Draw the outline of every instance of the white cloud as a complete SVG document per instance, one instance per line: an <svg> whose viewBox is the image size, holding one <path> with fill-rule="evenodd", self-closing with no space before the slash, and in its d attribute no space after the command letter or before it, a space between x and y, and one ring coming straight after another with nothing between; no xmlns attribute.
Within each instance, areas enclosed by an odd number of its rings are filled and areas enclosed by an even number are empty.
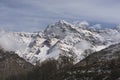
<svg viewBox="0 0 120 80"><path fill-rule="evenodd" d="M116 24L120 23L120 15L119 17L120 12L119 7L120 9L120 1L118 0L70 0L33 0L1 0L0 7L0 25L15 25L10 27L12 27L12 29L18 29L18 27L23 30L24 28L25 27L31 29L34 27L37 27L33 29L36 30L37 30L42 28L50 23L51 23L60 19L71 20L71 21L78 20L82 20L97 21L109 23L116 23ZM6 28L10 28L9 26Z"/></svg>
<svg viewBox="0 0 120 80"><path fill-rule="evenodd" d="M13 38L16 38L12 35L3 31L4 32L0 32L0 47L1 47L6 50L9 51L15 51L18 46L16 40Z"/></svg>
<svg viewBox="0 0 120 80"><path fill-rule="evenodd" d="M96 24L92 26L91 27L91 28L100 29L102 28L101 24Z"/></svg>

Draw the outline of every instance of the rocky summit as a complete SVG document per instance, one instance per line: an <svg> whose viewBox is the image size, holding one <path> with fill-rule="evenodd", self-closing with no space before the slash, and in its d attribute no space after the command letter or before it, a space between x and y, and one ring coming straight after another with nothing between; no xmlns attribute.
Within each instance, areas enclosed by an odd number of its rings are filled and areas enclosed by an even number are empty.
<svg viewBox="0 0 120 80"><path fill-rule="evenodd" d="M89 23L85 22L81 22L78 24L73 24L63 20L61 20L53 24L47 26L47 27L44 31L40 32L39 31L37 32L14 32L6 31L2 30L0 33L0 44L2 48L4 48L9 51L13 51L21 57L25 59L27 61L33 64L36 64L36 62L42 62L50 58L58 59L60 55L76 56L76 62L78 62L83 59L84 59L86 52L87 51L89 51L89 55L90 54L94 52L99 51L111 45L116 44L120 42L120 35L119 26L118 26L115 28L98 28L98 25L93 25L93 27L89 26ZM66 54L63 54L64 53Z"/></svg>

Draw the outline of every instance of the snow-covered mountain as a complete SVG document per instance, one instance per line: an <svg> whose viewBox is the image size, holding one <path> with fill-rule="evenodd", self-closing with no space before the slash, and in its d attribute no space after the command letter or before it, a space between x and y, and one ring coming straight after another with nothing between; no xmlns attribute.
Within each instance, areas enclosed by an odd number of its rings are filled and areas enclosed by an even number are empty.
<svg viewBox="0 0 120 80"><path fill-rule="evenodd" d="M78 61L84 58L85 57L84 55L86 51L86 50L90 52L91 53L105 48L113 44L119 43L120 37L120 32L118 28L120 28L117 26L116 28L112 29L108 28L104 29L101 28L97 29L98 25L94 25L94 27L89 27L89 24L86 22L82 22L78 24L72 24L67 22L63 20L61 20L52 25L48 25L46 29L42 32L27 33L25 32L11 32L1 31L0 34L0 44L3 48L7 48L6 47L10 50L14 50L19 56L34 64L37 62L35 61L43 61L49 58L54 58L56 59L60 56L58 55L63 55L65 54L69 56L74 56L78 59L75 60ZM5 42L5 46L4 44ZM71 53L73 54L70 54Z"/></svg>

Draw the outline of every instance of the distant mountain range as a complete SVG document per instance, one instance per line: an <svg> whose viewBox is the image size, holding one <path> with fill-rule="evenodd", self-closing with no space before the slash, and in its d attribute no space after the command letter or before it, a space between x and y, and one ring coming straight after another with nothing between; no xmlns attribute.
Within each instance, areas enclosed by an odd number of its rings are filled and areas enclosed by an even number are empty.
<svg viewBox="0 0 120 80"><path fill-rule="evenodd" d="M111 45L116 44L120 42L120 26L118 25L117 27L113 28L102 28L98 25L93 25L93 27L90 27L88 22L81 22L76 24L72 24L66 21L62 20L59 21L53 24L47 26L47 28L42 32L35 32L31 33L25 32L12 32L1 30L0 33L0 43L1 47L9 51L13 51L21 57L25 59L27 61L33 64L36 64L36 62L42 62L50 58L58 59L60 55L76 56L76 62L78 62L85 58L86 51L89 51L89 54L102 50ZM64 53L66 54L63 54Z"/></svg>
<svg viewBox="0 0 120 80"><path fill-rule="evenodd" d="M0 30L0 80L120 80L120 25L114 28L101 28L101 26L97 24L90 27L88 22L81 22L76 24L72 24L67 22L63 20L60 20L54 24L48 25L46 29L42 32L35 32L31 33L25 32L12 32L8 31Z"/></svg>

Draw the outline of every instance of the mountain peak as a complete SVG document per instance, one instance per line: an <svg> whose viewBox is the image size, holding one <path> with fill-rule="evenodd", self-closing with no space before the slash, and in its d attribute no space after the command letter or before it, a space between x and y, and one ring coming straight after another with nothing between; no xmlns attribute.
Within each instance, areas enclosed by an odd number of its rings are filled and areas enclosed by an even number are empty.
<svg viewBox="0 0 120 80"><path fill-rule="evenodd" d="M48 27L44 30L46 31L44 31L46 35L51 35L53 33L60 37L62 36L63 39L63 35L65 38L65 35L74 31L75 30L75 26L68 22L64 20L60 20L54 24L50 25L48 25Z"/></svg>
<svg viewBox="0 0 120 80"><path fill-rule="evenodd" d="M2 45L6 47L4 48L8 47L8 45L4 43L9 43L11 50L11 45L14 50L15 48L16 53L21 57L22 57L26 60L34 64L37 62L35 61L44 60L53 57L53 58L57 58L61 52L65 51L69 52L71 49L78 57L80 61L83 57L82 54L84 54L85 49L89 49L88 48L94 51L97 51L102 49L112 44L118 43L120 39L120 32L114 29L106 29L93 31L93 29L89 29L88 26L89 26L88 22L84 21L83 21L79 23L81 26L78 26L70 23L64 20L59 20L59 21L51 25L48 25L48 26L43 33L36 32L34 33L14 33L3 35L2 39L1 37L0 40ZM100 27L102 26L98 24L93 27L101 28ZM12 43L15 43L13 47L13 44ZM7 40L9 41L6 41Z"/></svg>
<svg viewBox="0 0 120 80"><path fill-rule="evenodd" d="M70 23L64 20L59 20L58 23L63 24L70 24Z"/></svg>

